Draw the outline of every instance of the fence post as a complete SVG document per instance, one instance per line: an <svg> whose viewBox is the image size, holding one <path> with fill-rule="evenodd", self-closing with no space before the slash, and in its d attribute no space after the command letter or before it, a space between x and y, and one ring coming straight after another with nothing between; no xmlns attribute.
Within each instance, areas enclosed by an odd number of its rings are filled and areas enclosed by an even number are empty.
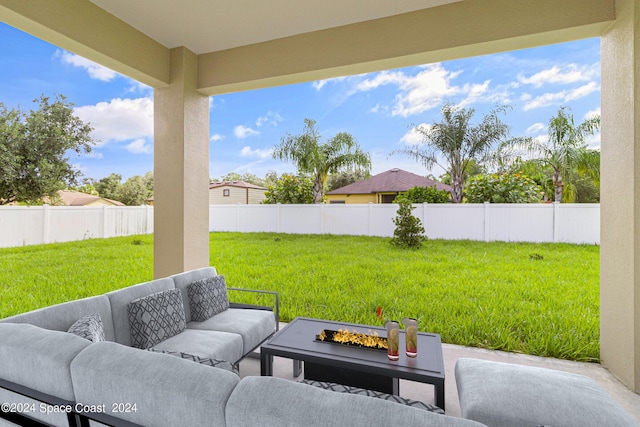
<svg viewBox="0 0 640 427"><path fill-rule="evenodd" d="M240 203L237 203L236 206L236 232L239 232L240 230L240 208Z"/></svg>
<svg viewBox="0 0 640 427"><path fill-rule="evenodd" d="M49 243L50 237L50 207L48 204L44 204L43 207L43 244L45 244Z"/></svg>
<svg viewBox="0 0 640 427"><path fill-rule="evenodd" d="M489 213L488 215L489 207L489 202L484 202L484 214L483 229L483 233L484 241L487 242L489 241L488 232L488 219Z"/></svg>
<svg viewBox="0 0 640 427"><path fill-rule="evenodd" d="M373 202L369 202L368 205L368 235L371 236L373 235Z"/></svg>
<svg viewBox="0 0 640 427"><path fill-rule="evenodd" d="M281 231L281 203L277 203L276 207L277 207L276 215L277 225L277 232L280 233Z"/></svg>
<svg viewBox="0 0 640 427"><path fill-rule="evenodd" d="M553 242L556 243L558 242L558 235L559 229L558 231L559 221L559 202L553 202L553 225L552 223L553 231Z"/></svg>
<svg viewBox="0 0 640 427"><path fill-rule="evenodd" d="M325 210L325 204L323 203L321 204L320 205L320 234L324 234L325 230L325 214L324 216Z"/></svg>
<svg viewBox="0 0 640 427"><path fill-rule="evenodd" d="M102 238L107 238L108 236L107 223L107 205L103 205L102 210Z"/></svg>
<svg viewBox="0 0 640 427"><path fill-rule="evenodd" d="M427 224L427 212L428 204L423 202L422 207L423 212L422 217L422 224L425 231L425 235L428 239Z"/></svg>
<svg viewBox="0 0 640 427"><path fill-rule="evenodd" d="M153 231L153 227L154 209L152 205L148 205L146 206L147 210L146 221L146 225L145 229L147 234L152 234L154 230ZM210 211L209 210L209 215L211 215Z"/></svg>

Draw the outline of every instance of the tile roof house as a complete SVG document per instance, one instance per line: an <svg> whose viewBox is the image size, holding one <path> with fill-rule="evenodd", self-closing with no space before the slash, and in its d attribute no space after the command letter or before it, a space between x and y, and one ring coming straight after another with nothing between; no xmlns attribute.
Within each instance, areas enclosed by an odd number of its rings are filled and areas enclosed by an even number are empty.
<svg viewBox="0 0 640 427"><path fill-rule="evenodd" d="M242 181L228 181L224 182L214 182L209 184L209 204L260 204L266 198L265 193L268 189L253 184Z"/></svg>
<svg viewBox="0 0 640 427"><path fill-rule="evenodd" d="M397 195L410 189L417 186L422 187L430 187L434 186L439 190L451 191L451 187L445 184L396 168L394 168L365 180L353 183L326 193L328 202L332 204L339 203L392 203Z"/></svg>

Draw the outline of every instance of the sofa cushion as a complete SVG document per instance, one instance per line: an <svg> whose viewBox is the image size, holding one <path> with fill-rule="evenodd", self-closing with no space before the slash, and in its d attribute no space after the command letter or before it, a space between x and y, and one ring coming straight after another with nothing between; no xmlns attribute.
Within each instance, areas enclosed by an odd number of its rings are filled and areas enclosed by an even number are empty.
<svg viewBox="0 0 640 427"><path fill-rule="evenodd" d="M147 348L157 344L182 332L186 327L185 315L181 293L177 288L164 291L145 296L132 301L128 304L128 316L131 333L132 347Z"/></svg>
<svg viewBox="0 0 640 427"><path fill-rule="evenodd" d="M205 268L196 269L170 276L169 277L174 283L174 287L181 290L185 308L185 314L187 322L191 321L191 314L189 304L187 288L188 285L196 281L210 277L216 276L217 274L215 267L203 267Z"/></svg>
<svg viewBox="0 0 640 427"><path fill-rule="evenodd" d="M196 281L188 285L187 289L192 321L197 321L202 322L228 309L229 305L225 280L223 275L218 275Z"/></svg>
<svg viewBox="0 0 640 427"><path fill-rule="evenodd" d="M222 360L226 360L234 363L240 360L243 356L243 348L242 337L237 334L216 331L200 330L191 329L187 328L181 333L153 346L154 349L164 351L177 351L195 355L201 357Z"/></svg>
<svg viewBox="0 0 640 427"><path fill-rule="evenodd" d="M307 379L299 381L302 383L310 385L326 390L342 393L354 394L377 398L413 407L419 409L425 410L439 414L445 414L444 410L436 406L419 401L401 397L401 396L384 393L376 391L329 382L324 382Z"/></svg>
<svg viewBox="0 0 640 427"><path fill-rule="evenodd" d="M345 425L357 427L385 426L438 427L448 427L483 426L473 421L433 413L392 402L359 395L338 393L275 377L245 377L232 392L226 407L226 421L228 426L293 426L319 427Z"/></svg>
<svg viewBox="0 0 640 427"><path fill-rule="evenodd" d="M124 346L110 342L101 342L90 345L74 359L71 365L71 375L77 401L87 405L105 405L107 414L141 425L158 427L191 426L225 426L225 405L230 394L239 381L238 376L222 369L214 369L174 357ZM135 411L115 413L111 412L113 404L136 404Z"/></svg>
<svg viewBox="0 0 640 427"><path fill-rule="evenodd" d="M146 350L166 354L177 357L207 366L213 367L226 370L234 373L239 376L239 368L237 363L233 364L227 361L210 358L205 358L182 352L174 351L163 350L159 350L152 348Z"/></svg>
<svg viewBox="0 0 640 427"><path fill-rule="evenodd" d="M0 323L0 378L16 383L35 390L71 401L75 398L70 373L70 365L72 360L84 349L92 345L88 340L79 337L65 332L48 330L29 324Z"/></svg>
<svg viewBox="0 0 640 427"><path fill-rule="evenodd" d="M112 314L115 338L115 341L124 345L131 346L131 337L128 319L128 314L127 305L133 300L151 294L169 289L176 289L172 279L165 278L132 286L115 291L110 292L106 294L110 304Z"/></svg>
<svg viewBox="0 0 640 427"><path fill-rule="evenodd" d="M275 332L275 318L273 312L266 310L231 308L203 322L190 322L186 325L189 329L212 330L238 334L242 337L243 347L243 354L246 354L252 350L268 337Z"/></svg>
<svg viewBox="0 0 640 427"><path fill-rule="evenodd" d="M592 379L581 375L541 368L474 359L461 358L456 362L455 375L462 416L493 426L535 426L539 425L575 427L620 426L639 427L638 423L627 413Z"/></svg>
<svg viewBox="0 0 640 427"><path fill-rule="evenodd" d="M94 313L82 317L71 326L67 332L88 340L94 342L105 341L105 337L103 325L100 315L98 313Z"/></svg>
<svg viewBox="0 0 640 427"><path fill-rule="evenodd" d="M105 294L100 296L90 297L46 307L36 310L2 319L0 322L21 323L28 323L46 329L66 332L79 318L89 314L96 313L100 315L103 325L106 340L115 341L114 321L112 317L111 305L109 299ZM126 310L124 319L126 323Z"/></svg>

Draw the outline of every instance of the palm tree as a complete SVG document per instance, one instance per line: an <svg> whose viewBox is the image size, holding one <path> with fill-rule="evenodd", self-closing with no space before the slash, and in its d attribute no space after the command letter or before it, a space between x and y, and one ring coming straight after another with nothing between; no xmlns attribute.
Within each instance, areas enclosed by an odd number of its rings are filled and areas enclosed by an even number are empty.
<svg viewBox="0 0 640 427"><path fill-rule="evenodd" d="M557 115L551 118L548 127L548 142L533 141L529 147L531 151L539 156L538 160L541 164L552 167L552 179L554 190L554 201L562 202L563 191L569 180L569 175L575 168L587 166L595 160L599 163L599 155L594 155L593 150L589 150L585 142L586 137L592 135L600 128L600 117L596 116L589 118L579 125L575 126L573 115L566 112L563 105L558 111Z"/></svg>
<svg viewBox="0 0 640 427"><path fill-rule="evenodd" d="M509 132L508 126L499 119L498 114L503 113L507 110L507 106L497 107L484 116L481 123L473 127L470 122L475 110L460 108L447 104L442 107L443 121L427 126L420 126L415 129L422 134L424 144L414 147L395 151L409 156L420 162L428 169L437 164L449 173L452 189L451 194L453 203L462 203L465 174L474 160L481 162L489 159L498 146L510 143L507 139ZM439 157L443 157L444 163Z"/></svg>
<svg viewBox="0 0 640 427"><path fill-rule="evenodd" d="M351 134L343 132L338 133L324 144L320 142L321 137L315 126L317 121L310 119L304 119L305 124L303 133L299 135L292 135L288 134L283 137L280 144L274 147L273 158L288 161L292 161L300 173L309 173L314 181L313 192L315 203L322 203L324 196L324 190L328 175L347 169L357 167L369 172L371 165L370 154L363 152Z"/></svg>

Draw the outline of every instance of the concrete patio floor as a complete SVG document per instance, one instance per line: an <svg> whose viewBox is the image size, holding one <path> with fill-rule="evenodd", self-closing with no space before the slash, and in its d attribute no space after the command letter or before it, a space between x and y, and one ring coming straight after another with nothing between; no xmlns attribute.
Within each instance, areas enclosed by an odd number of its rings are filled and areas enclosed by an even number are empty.
<svg viewBox="0 0 640 427"><path fill-rule="evenodd" d="M640 422L640 395L631 391L618 380L605 368L598 364L578 362L481 349L447 344L443 344L443 354L445 365L445 391L446 415L461 417L454 374L455 361L460 358L475 358L494 361L541 367L585 375L592 378L602 386L620 405ZM433 386L416 382L401 380L400 385L400 396L434 404L434 393ZM302 375L298 378L293 378L293 365L290 359L275 357L273 366L274 376L291 380L297 380L302 379ZM240 365L240 371L241 377L256 375L260 375L260 360L247 357Z"/></svg>

